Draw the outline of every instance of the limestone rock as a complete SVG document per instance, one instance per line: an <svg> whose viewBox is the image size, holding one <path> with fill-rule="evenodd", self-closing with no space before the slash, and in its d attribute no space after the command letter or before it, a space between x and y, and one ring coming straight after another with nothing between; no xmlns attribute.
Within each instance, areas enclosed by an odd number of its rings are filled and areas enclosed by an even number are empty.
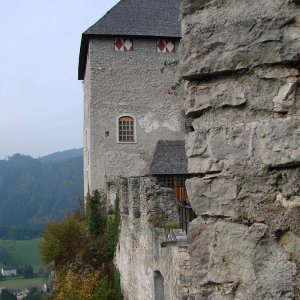
<svg viewBox="0 0 300 300"><path fill-rule="evenodd" d="M188 134L186 141L186 149L188 158L188 169L190 173L207 173L225 170L229 168L243 166L251 168L257 166L256 162L264 167L276 167L300 163L300 134L299 130L300 126L300 117L293 117L295 118L277 119L270 121L264 121L245 124L238 124L227 127L211 128L213 129L204 132L198 131Z"/></svg>
<svg viewBox="0 0 300 300"><path fill-rule="evenodd" d="M217 1L213 0L201 0L197 1L183 0L182 3L182 15L191 14L198 10L203 8L206 5L213 4ZM217 2L221 2L220 0Z"/></svg>
<svg viewBox="0 0 300 300"><path fill-rule="evenodd" d="M183 17L186 12L190 14L183 18L182 24L183 38L182 42L183 54L181 66L181 73L186 78L200 77L253 67L262 65L286 62L299 62L300 39L299 22L297 18L297 9L294 4L288 4L288 1L276 0L258 0L250 4L247 0L201 1L185 0L183 6ZM198 9L207 4L203 10Z"/></svg>
<svg viewBox="0 0 300 300"><path fill-rule="evenodd" d="M288 199L285 197L284 197L282 193L277 193L276 197L276 201L275 204L280 205L283 207L288 208L295 208L300 207L300 196L293 196Z"/></svg>
<svg viewBox="0 0 300 300"><path fill-rule="evenodd" d="M237 196L237 190L238 188L236 180L232 179L221 178L203 179L194 178L186 181L187 191L188 189L188 195L193 209L198 216L205 215L218 216L222 216L229 217L233 215L233 202Z"/></svg>
<svg viewBox="0 0 300 300"><path fill-rule="evenodd" d="M197 271L197 281L200 286L210 287L210 297L207 299L217 299L217 295L222 295L221 289L225 284L236 283L236 290L232 288L232 299L293 299L293 277L296 271L295 263L282 259L285 252L271 237L267 236L267 226L263 224L253 224L251 227L222 221L218 221L212 224L207 224L203 227L195 222L192 226L190 235L192 236L191 243L192 262L199 262L192 267ZM287 297L278 298L282 294ZM227 299L222 297L218 299Z"/></svg>
<svg viewBox="0 0 300 300"><path fill-rule="evenodd" d="M199 126L203 129L203 124L207 123L216 110L224 108L224 113L228 112L226 117L222 118L217 110L218 117L213 118L213 122L225 123L227 118L233 119L234 118L244 122L248 122L253 121L253 115L246 116L245 113L249 114L255 110L256 118L268 111L270 113L274 112L281 113L291 112L296 106L296 96L299 83L299 71L295 69L279 68L274 68L267 68L259 69L253 72L236 76L222 78L218 78L214 80L205 81L202 83L188 83L185 104L185 110L186 114L193 117L197 117L202 116L204 112L208 114L207 120L204 115L204 119ZM235 115L233 110L240 107L240 117ZM246 110L245 105L251 110Z"/></svg>
<svg viewBox="0 0 300 300"><path fill-rule="evenodd" d="M279 119L271 121L266 121L259 123L255 129L255 137L253 145L256 149L256 154L260 159L262 163L268 166L275 167L287 165L299 164L300 160L300 118L298 117L293 118Z"/></svg>
<svg viewBox="0 0 300 300"><path fill-rule="evenodd" d="M223 82L216 84L212 85L206 84L197 88L190 88L186 100L188 107L185 113L190 114L193 112L199 112L204 110L208 108L212 108L228 106L238 106L244 104L246 101L243 87L239 83L235 81L229 82Z"/></svg>
<svg viewBox="0 0 300 300"><path fill-rule="evenodd" d="M300 243L300 180L300 91L299 87L300 63L300 0L211 0L204 1L182 0L182 12L181 73L186 81L185 113L193 120L194 131L186 134L186 151L188 158L188 172L194 176L186 182L189 200L198 217L190 225L188 236L190 244L189 250L194 280L188 292L192 299L237 300L275 300L300 299L300 267L299 263Z"/></svg>
<svg viewBox="0 0 300 300"><path fill-rule="evenodd" d="M282 246L284 247L285 251L289 254L291 259L296 262L299 262L300 260L300 255L299 251L300 247L300 238L291 231L288 231L281 236L279 241Z"/></svg>
<svg viewBox="0 0 300 300"><path fill-rule="evenodd" d="M288 111L288 108L292 106L294 103L296 94L296 90L298 86L299 80L298 78L294 77L289 79L288 79L286 84L280 87L278 93L274 99L273 98L274 107L274 111L277 112L284 112Z"/></svg>
<svg viewBox="0 0 300 300"><path fill-rule="evenodd" d="M295 69L291 69L284 67L283 68L277 67L271 67L273 68L262 69L258 69L257 72L259 77L263 79L279 79L291 77L297 77L300 75L299 70Z"/></svg>

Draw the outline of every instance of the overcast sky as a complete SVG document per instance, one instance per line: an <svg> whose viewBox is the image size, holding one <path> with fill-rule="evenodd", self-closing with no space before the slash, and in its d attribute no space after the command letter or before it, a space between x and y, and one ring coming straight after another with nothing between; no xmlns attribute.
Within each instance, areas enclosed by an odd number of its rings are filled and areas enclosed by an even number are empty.
<svg viewBox="0 0 300 300"><path fill-rule="evenodd" d="M77 80L77 72L81 33L93 24L107 12L118 0L14 0L1 0L0 19L0 36L1 40L0 59L0 160L15 153L27 154L36 157L58 151L82 147L83 99L82 83Z"/></svg>

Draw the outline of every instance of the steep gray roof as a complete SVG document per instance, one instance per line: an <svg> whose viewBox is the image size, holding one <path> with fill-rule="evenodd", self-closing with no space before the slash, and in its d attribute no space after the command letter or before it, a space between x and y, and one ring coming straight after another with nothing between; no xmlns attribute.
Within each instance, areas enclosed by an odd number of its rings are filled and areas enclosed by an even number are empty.
<svg viewBox="0 0 300 300"><path fill-rule="evenodd" d="M180 0L121 0L98 21L82 34L81 46L80 50L78 79L83 80L87 56L89 38L95 36L127 36L150 37L164 37L181 38L181 32L179 19L180 7Z"/></svg>
<svg viewBox="0 0 300 300"><path fill-rule="evenodd" d="M179 18L180 6L180 0L121 0L98 21L85 32L85 34L108 35L152 36L181 37Z"/></svg>
<svg viewBox="0 0 300 300"><path fill-rule="evenodd" d="M154 154L152 163L150 167L150 172L152 175L171 174L187 174L187 159L185 151L185 146L184 141L164 141L160 140L157 144Z"/></svg>

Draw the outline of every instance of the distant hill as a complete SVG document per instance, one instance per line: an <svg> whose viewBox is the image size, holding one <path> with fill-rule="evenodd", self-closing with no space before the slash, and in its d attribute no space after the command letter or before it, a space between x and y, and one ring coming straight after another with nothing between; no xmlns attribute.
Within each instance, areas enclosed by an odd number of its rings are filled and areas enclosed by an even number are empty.
<svg viewBox="0 0 300 300"><path fill-rule="evenodd" d="M64 215L79 206L78 199L83 197L83 164L82 149L73 149L73 150L56 153L37 159L19 154L15 154L7 160L0 160L0 238L7 237L12 238L8 235L16 235L18 232L25 237L30 237L30 234L36 235L36 231L43 229L46 223L62 219Z"/></svg>
<svg viewBox="0 0 300 300"><path fill-rule="evenodd" d="M74 158L82 157L83 155L83 148L78 148L80 149L72 149L64 151L58 152L53 153L42 157L36 159L42 162L53 162L62 161L67 159Z"/></svg>

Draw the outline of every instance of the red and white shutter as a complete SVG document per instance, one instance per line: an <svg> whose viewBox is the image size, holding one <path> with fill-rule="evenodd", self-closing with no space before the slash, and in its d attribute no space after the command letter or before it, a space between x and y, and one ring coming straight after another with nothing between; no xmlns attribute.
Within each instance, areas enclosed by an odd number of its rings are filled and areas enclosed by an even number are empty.
<svg viewBox="0 0 300 300"><path fill-rule="evenodd" d="M175 53L175 42L171 40L167 40L163 39L164 40L158 40L157 43L157 52L160 53Z"/></svg>
<svg viewBox="0 0 300 300"><path fill-rule="evenodd" d="M124 38L116 38L115 41L115 51L133 51L133 43L132 39Z"/></svg>

